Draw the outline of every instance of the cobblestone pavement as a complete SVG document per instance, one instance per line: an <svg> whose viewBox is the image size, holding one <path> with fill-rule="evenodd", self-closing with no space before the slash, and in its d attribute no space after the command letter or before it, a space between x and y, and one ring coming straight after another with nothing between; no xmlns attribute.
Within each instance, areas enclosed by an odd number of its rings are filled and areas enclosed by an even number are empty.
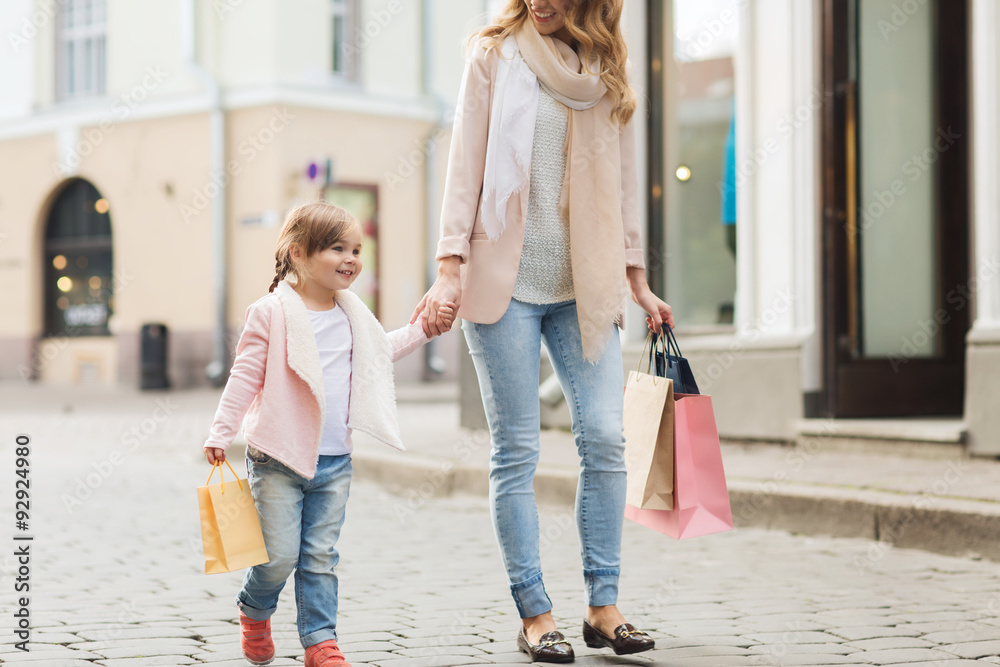
<svg viewBox="0 0 1000 667"><path fill-rule="evenodd" d="M579 634L583 605L578 545L569 508L554 506L542 510L543 563L556 615L583 665L767 665L898 664L936 666L1000 664L1000 563L951 558L858 540L803 537L753 528L678 543L634 524L626 523L621 608L631 620L657 637L657 650L629 658L585 648ZM233 603L241 573L204 576L195 488L205 483L207 464L151 436L134 445L127 426L157 417L153 411L108 425L117 438L91 430L67 438L66 421L56 430L34 425L31 460L30 583L31 651L15 650L14 586L18 572L11 491L0 504L2 599L0 661L57 666L242 665ZM365 481L354 485L342 541L340 643L354 666L394 667L526 664L514 643L517 621L495 546L485 498L456 496L412 502ZM280 665L298 665L302 654L295 632L291 585L287 587L274 620ZM14 442L0 442L4 490L13 488Z"/></svg>

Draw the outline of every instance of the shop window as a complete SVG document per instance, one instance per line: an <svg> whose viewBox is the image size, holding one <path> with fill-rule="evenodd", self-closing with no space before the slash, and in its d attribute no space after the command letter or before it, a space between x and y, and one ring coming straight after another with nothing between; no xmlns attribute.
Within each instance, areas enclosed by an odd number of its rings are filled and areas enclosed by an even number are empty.
<svg viewBox="0 0 1000 667"><path fill-rule="evenodd" d="M674 28L664 39L666 106L663 116L664 154L663 175L665 224L660 277L664 280L666 300L673 306L679 325L687 327L727 327L733 324L736 283L736 192L741 179L735 163L734 96L734 63L738 33L738 0L673 0L666 22Z"/></svg>
<svg viewBox="0 0 1000 667"><path fill-rule="evenodd" d="M108 201L88 181L76 180L66 186L53 203L46 226L44 246L44 279L45 335L50 336L88 336L109 334L108 322L113 305L112 240Z"/></svg>

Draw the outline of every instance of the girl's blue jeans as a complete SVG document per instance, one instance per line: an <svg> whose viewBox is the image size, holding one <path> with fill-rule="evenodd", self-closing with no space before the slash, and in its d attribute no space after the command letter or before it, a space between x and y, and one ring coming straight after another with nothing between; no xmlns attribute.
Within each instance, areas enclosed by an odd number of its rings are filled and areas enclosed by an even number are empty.
<svg viewBox="0 0 1000 667"><path fill-rule="evenodd" d="M295 593L298 632L303 648L337 637L338 579L335 569L340 557L335 547L344 520L352 473L351 456L320 456L315 477L310 481L269 456L248 449L247 464L251 490L258 513L265 544L270 559L268 563L248 568L236 603L243 614L254 620L267 620L276 610L278 598L290 574L295 573Z"/></svg>
<svg viewBox="0 0 1000 667"><path fill-rule="evenodd" d="M481 393L491 434L490 491L494 526L516 606L522 619L548 612L552 606L543 586L539 553L539 524L532 481L539 458L540 411L538 390L540 351L543 340L569 405L576 444L581 461L575 508L588 606L616 605L626 487L622 418L624 381L620 343L616 326L604 355L596 365L584 360L575 301L539 306L513 300L502 319L489 325L463 321L462 327L479 377Z"/></svg>

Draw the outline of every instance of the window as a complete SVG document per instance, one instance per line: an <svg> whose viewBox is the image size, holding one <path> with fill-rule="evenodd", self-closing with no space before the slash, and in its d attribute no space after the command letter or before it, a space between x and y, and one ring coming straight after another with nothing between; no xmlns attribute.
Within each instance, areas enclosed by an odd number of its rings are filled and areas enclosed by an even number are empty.
<svg viewBox="0 0 1000 667"><path fill-rule="evenodd" d="M63 0L60 4L56 33L57 65L57 99L66 99L103 94L105 90L105 54L106 28L104 0Z"/></svg>
<svg viewBox="0 0 1000 667"><path fill-rule="evenodd" d="M666 158L664 164L666 202L665 219L665 299L674 307L679 325L687 327L731 326L734 320L736 233L735 191L745 177L735 165L734 100L734 58L738 35L738 0L672 0L671 16L674 32L665 43L667 68L666 81L670 106L665 113Z"/></svg>
<svg viewBox="0 0 1000 667"><path fill-rule="evenodd" d="M47 222L44 247L45 336L109 335L108 323L113 303L112 241L108 202L100 194L95 187L85 180L75 180L65 187L54 202Z"/></svg>
<svg viewBox="0 0 1000 667"><path fill-rule="evenodd" d="M331 0L331 71L336 77L351 80L356 77L356 73L358 57L362 44L358 43L358 33L355 29L357 13L356 0Z"/></svg>

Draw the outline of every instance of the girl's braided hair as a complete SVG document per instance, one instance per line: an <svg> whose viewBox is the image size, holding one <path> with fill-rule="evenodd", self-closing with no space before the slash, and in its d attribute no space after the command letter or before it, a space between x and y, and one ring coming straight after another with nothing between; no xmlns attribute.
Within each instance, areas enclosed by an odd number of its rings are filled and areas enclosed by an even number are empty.
<svg viewBox="0 0 1000 667"><path fill-rule="evenodd" d="M291 255L292 245L298 245L306 257L332 246L347 235L353 229L360 229L360 224L355 217L340 207L324 202L314 202L296 207L288 213L280 233L275 253L275 275L269 290L272 293L276 286L289 275L297 279Z"/></svg>

